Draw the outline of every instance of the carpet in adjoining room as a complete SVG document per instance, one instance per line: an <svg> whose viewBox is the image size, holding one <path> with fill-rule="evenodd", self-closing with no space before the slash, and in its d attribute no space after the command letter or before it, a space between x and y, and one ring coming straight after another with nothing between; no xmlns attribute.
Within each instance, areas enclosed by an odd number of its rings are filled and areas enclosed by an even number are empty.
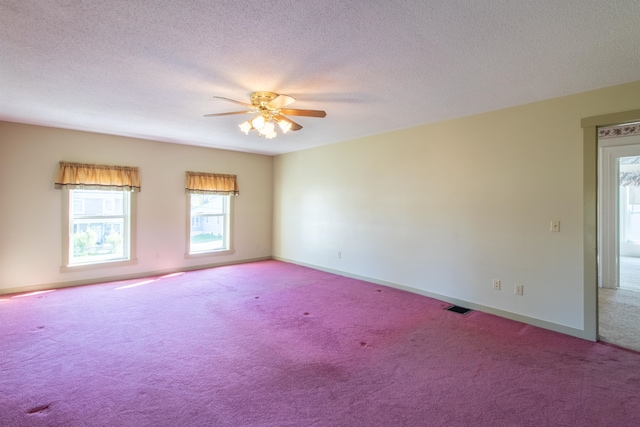
<svg viewBox="0 0 640 427"><path fill-rule="evenodd" d="M622 347L640 352L640 292L620 288L616 289L599 288L598 292L599 300L599 332L600 340Z"/></svg>
<svg viewBox="0 0 640 427"><path fill-rule="evenodd" d="M152 278L70 288L16 298L9 296L0 297L0 426L523 426L623 426L640 424L640 354L601 343L594 343L474 311L464 316L444 310L449 304L419 295L278 261L266 261Z"/></svg>

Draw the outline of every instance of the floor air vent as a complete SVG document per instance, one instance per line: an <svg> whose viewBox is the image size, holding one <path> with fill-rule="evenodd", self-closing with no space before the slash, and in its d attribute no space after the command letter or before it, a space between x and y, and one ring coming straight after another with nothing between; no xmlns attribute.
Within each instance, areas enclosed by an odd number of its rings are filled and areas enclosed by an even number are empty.
<svg viewBox="0 0 640 427"><path fill-rule="evenodd" d="M455 305L453 305L448 307L447 306L446 310L461 314L466 314L472 310L467 308L466 308Z"/></svg>

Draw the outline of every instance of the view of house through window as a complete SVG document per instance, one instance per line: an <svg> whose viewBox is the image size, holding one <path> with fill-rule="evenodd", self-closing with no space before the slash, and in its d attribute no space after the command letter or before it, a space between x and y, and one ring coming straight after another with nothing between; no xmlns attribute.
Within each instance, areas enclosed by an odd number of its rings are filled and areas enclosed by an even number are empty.
<svg viewBox="0 0 640 427"><path fill-rule="evenodd" d="M229 249L229 200L230 196L223 195L201 194L189 194L190 200L190 228L189 253L197 253L224 250Z"/></svg>
<svg viewBox="0 0 640 427"><path fill-rule="evenodd" d="M70 208L69 229L70 233L69 256L69 265L88 264L108 261L129 259L130 193L125 191L70 190Z"/></svg>

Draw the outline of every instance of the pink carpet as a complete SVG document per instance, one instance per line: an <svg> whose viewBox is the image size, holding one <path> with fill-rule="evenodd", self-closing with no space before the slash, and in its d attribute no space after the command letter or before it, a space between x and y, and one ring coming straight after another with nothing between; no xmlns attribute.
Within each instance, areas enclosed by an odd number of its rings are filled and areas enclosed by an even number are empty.
<svg viewBox="0 0 640 427"><path fill-rule="evenodd" d="M447 303L409 293L277 261L269 261L197 271L173 276L78 287L16 298L0 297L0 426L623 426L640 425L640 354L599 343L593 343L478 312L462 315L443 310Z"/></svg>

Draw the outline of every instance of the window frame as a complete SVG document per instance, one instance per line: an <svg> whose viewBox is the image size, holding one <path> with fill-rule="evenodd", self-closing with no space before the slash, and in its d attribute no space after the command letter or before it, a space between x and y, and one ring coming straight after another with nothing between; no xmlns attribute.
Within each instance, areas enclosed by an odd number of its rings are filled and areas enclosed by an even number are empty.
<svg viewBox="0 0 640 427"><path fill-rule="evenodd" d="M215 196L224 198L223 206L225 206L225 212L222 214L206 214L193 216L191 213L192 200L192 196L202 196L202 194L194 193L187 193L186 226L186 249L185 258L195 258L207 256L225 255L234 253L233 244L233 225L234 197L230 195L215 195ZM194 223L194 219L198 219L197 223L201 224L205 218L220 218L224 221L223 248L199 251L191 251L191 231Z"/></svg>
<svg viewBox="0 0 640 427"><path fill-rule="evenodd" d="M137 234L137 199L136 192L126 191L122 191L123 195L128 201L128 219L125 219L125 229L127 229L128 247L124 251L129 253L123 258L100 260L84 263L72 263L71 251L73 246L72 241L72 236L73 220L71 216L73 212L71 204L74 199L71 196L71 191L84 191L80 190L63 189L62 194L62 255L62 261L61 272L67 272L88 269L104 268L106 266L119 266L137 264L137 242L136 238ZM100 190L90 190L93 191L102 191Z"/></svg>

